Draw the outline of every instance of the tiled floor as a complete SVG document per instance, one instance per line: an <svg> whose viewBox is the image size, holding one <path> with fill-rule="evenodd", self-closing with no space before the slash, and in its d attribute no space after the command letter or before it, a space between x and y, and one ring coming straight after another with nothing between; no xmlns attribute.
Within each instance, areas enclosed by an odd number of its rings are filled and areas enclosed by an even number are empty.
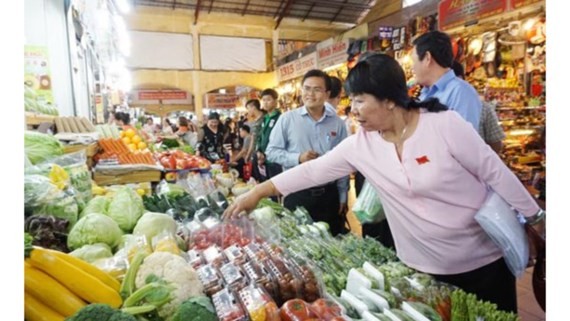
<svg viewBox="0 0 570 321"><path fill-rule="evenodd" d="M522 277L517 280L518 310L521 321L542 321L546 320L545 313L538 304L535 299L532 289L532 273L533 269L529 268ZM351 186L348 199L349 207L348 219L352 232L358 235L361 235L361 225L350 210L356 199L354 189L354 180L351 180Z"/></svg>

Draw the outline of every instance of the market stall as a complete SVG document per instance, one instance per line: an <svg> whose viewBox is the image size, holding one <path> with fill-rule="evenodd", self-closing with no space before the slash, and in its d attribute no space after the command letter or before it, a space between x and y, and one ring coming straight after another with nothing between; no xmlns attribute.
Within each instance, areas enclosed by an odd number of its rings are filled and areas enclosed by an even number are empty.
<svg viewBox="0 0 570 321"><path fill-rule="evenodd" d="M478 2L473 11L457 10L451 6L451 1L441 1L439 9L440 28L449 33L452 37L455 59L463 65L466 73L466 80L476 88L485 101L494 103L500 123L506 135L501 156L505 162L526 185L532 186L537 177L543 176L545 169L543 147L540 142L546 125L546 96L545 92L546 66L546 43L544 1L533 1L529 2L504 0L491 3Z"/></svg>

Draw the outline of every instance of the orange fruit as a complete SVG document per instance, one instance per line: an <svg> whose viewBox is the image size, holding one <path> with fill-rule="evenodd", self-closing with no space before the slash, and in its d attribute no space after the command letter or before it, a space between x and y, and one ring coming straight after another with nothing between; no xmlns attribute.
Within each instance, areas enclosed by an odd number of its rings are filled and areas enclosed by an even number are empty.
<svg viewBox="0 0 570 321"><path fill-rule="evenodd" d="M136 135L131 138L131 142L135 144L139 144L142 140L140 136Z"/></svg>
<svg viewBox="0 0 570 321"><path fill-rule="evenodd" d="M136 135L136 132L132 129L130 128L126 130L125 135L127 137L131 138Z"/></svg>
<svg viewBox="0 0 570 321"><path fill-rule="evenodd" d="M144 142L139 142L137 146L139 148L137 149L143 150L147 148L147 144Z"/></svg>
<svg viewBox="0 0 570 321"><path fill-rule="evenodd" d="M137 150L137 146L136 145L131 143L132 144L128 144L128 148L132 151L133 151Z"/></svg>
<svg viewBox="0 0 570 321"><path fill-rule="evenodd" d="M125 132L124 131L120 131L119 135L120 133L120 138L126 137L125 136Z"/></svg>
<svg viewBox="0 0 570 321"><path fill-rule="evenodd" d="M128 137L124 137L123 136L122 141L127 145L131 144L131 139Z"/></svg>

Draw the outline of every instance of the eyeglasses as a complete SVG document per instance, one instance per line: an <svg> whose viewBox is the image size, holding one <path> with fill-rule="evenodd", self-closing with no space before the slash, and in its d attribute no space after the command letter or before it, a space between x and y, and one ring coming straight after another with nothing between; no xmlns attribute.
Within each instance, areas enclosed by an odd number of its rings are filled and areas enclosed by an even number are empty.
<svg viewBox="0 0 570 321"><path fill-rule="evenodd" d="M321 94L325 92L325 89L321 87L312 87L304 86L303 85L302 90L304 93L308 93Z"/></svg>

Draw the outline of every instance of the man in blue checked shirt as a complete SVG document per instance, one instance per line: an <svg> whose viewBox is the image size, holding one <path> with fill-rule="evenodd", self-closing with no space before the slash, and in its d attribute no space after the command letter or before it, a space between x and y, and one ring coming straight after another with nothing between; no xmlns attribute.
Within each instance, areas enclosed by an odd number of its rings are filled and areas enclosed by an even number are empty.
<svg viewBox="0 0 570 321"><path fill-rule="evenodd" d="M479 128L479 124L482 107L482 104L478 94L474 87L467 82L457 77L451 68L454 60L450 36L440 31L432 31L422 35L413 41L414 46L412 54L412 59L413 63L412 68L418 83L424 87L421 92L419 99L422 100L432 97L438 98L440 102L459 113L464 119L472 124L477 131Z"/></svg>
<svg viewBox="0 0 570 321"><path fill-rule="evenodd" d="M272 130L266 152L268 160L282 165L285 170L315 159L331 150L347 137L346 126L333 110L325 107L325 103L330 94L331 81L328 75L320 70L310 70L304 75L302 83L302 97L304 105L297 109L285 113L280 117ZM297 206L303 206L311 215L314 221L324 221L328 223L333 235L348 232L345 228L347 196L349 184L348 176L337 181L288 195L284 200L284 206L291 210L295 210Z"/></svg>

